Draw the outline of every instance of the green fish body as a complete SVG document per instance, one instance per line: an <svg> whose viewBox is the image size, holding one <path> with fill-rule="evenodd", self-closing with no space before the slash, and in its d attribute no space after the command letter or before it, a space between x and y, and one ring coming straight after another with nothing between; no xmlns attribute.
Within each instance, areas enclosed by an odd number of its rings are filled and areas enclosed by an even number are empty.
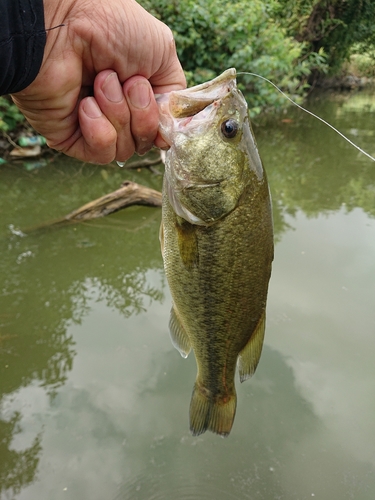
<svg viewBox="0 0 375 500"><path fill-rule="evenodd" d="M166 155L166 170L164 178L161 233L160 237L165 270L173 301L170 323L170 332L173 344L185 358L193 348L196 359L198 371L190 406L190 427L193 434L197 435L209 430L224 436L228 435L232 427L236 409L235 371L237 365L241 382L254 373L260 357L264 337L266 300L273 256L273 236L271 206L267 181L250 126L246 101L236 86L235 69L230 69L215 79L202 85L163 96L159 104L161 115L161 133L171 146Z"/></svg>

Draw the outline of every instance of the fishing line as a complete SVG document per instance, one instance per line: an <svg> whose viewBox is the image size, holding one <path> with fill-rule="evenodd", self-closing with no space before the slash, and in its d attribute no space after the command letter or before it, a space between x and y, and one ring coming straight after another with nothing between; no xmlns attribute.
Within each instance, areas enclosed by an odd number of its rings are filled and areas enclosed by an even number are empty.
<svg viewBox="0 0 375 500"><path fill-rule="evenodd" d="M257 77L269 83L276 89L288 100L297 107L303 111L309 114L322 122L333 130L355 148L370 159L375 162L375 158L365 151L358 146L342 133L329 123L325 120L298 104L294 101L287 95L276 85L268 79L260 75L254 73L248 72L237 72L237 75L248 75Z"/></svg>

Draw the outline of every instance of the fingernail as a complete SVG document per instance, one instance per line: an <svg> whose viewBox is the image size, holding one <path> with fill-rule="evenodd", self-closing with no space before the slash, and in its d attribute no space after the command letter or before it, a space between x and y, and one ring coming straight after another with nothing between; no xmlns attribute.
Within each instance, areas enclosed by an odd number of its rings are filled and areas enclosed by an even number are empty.
<svg viewBox="0 0 375 500"><path fill-rule="evenodd" d="M116 103L121 102L123 98L123 94L121 86L118 80L117 74L114 72L108 75L102 86L102 90L106 98L110 101Z"/></svg>
<svg viewBox="0 0 375 500"><path fill-rule="evenodd" d="M102 116L102 115L101 111L94 98L92 97L88 97L84 100L83 109L87 116L91 118L98 118Z"/></svg>
<svg viewBox="0 0 375 500"><path fill-rule="evenodd" d="M148 84L141 82L135 84L128 90L128 94L129 100L132 105L137 108L142 109L146 108L150 103L151 98L150 93L150 88Z"/></svg>

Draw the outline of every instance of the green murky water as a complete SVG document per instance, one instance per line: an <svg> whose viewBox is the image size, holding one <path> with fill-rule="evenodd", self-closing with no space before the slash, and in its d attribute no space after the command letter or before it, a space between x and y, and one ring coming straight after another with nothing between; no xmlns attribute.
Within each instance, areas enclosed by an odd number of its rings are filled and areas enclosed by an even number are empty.
<svg viewBox="0 0 375 500"><path fill-rule="evenodd" d="M135 207L98 221L19 237L18 230L65 214L84 203L117 188L126 178L160 189L161 177L149 172L126 172L116 167L83 166L66 158L39 169L27 170L21 166L0 166L0 499L28 500L95 499L122 500L200 499L373 500L375 492L375 164L358 153L333 132L300 111L294 110L254 126L261 154L267 169L274 203L276 254L270 286L265 348L255 377L238 387L238 410L231 436L225 440L209 433L193 438L188 432L188 408L196 370L193 355L184 361L170 343L168 332L170 298L163 272L158 240L160 210ZM308 106L375 155L375 93L365 92L357 94L315 98Z"/></svg>

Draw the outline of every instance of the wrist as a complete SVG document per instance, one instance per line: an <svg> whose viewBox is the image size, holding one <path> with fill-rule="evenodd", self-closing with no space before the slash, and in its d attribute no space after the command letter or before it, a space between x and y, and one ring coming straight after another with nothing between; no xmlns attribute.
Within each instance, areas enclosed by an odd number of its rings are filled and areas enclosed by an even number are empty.
<svg viewBox="0 0 375 500"><path fill-rule="evenodd" d="M44 6L44 10L45 28L47 37L44 55L44 60L48 59L55 45L57 38L68 31L69 19L68 21L69 13L73 7L74 1L70 0L43 0Z"/></svg>

